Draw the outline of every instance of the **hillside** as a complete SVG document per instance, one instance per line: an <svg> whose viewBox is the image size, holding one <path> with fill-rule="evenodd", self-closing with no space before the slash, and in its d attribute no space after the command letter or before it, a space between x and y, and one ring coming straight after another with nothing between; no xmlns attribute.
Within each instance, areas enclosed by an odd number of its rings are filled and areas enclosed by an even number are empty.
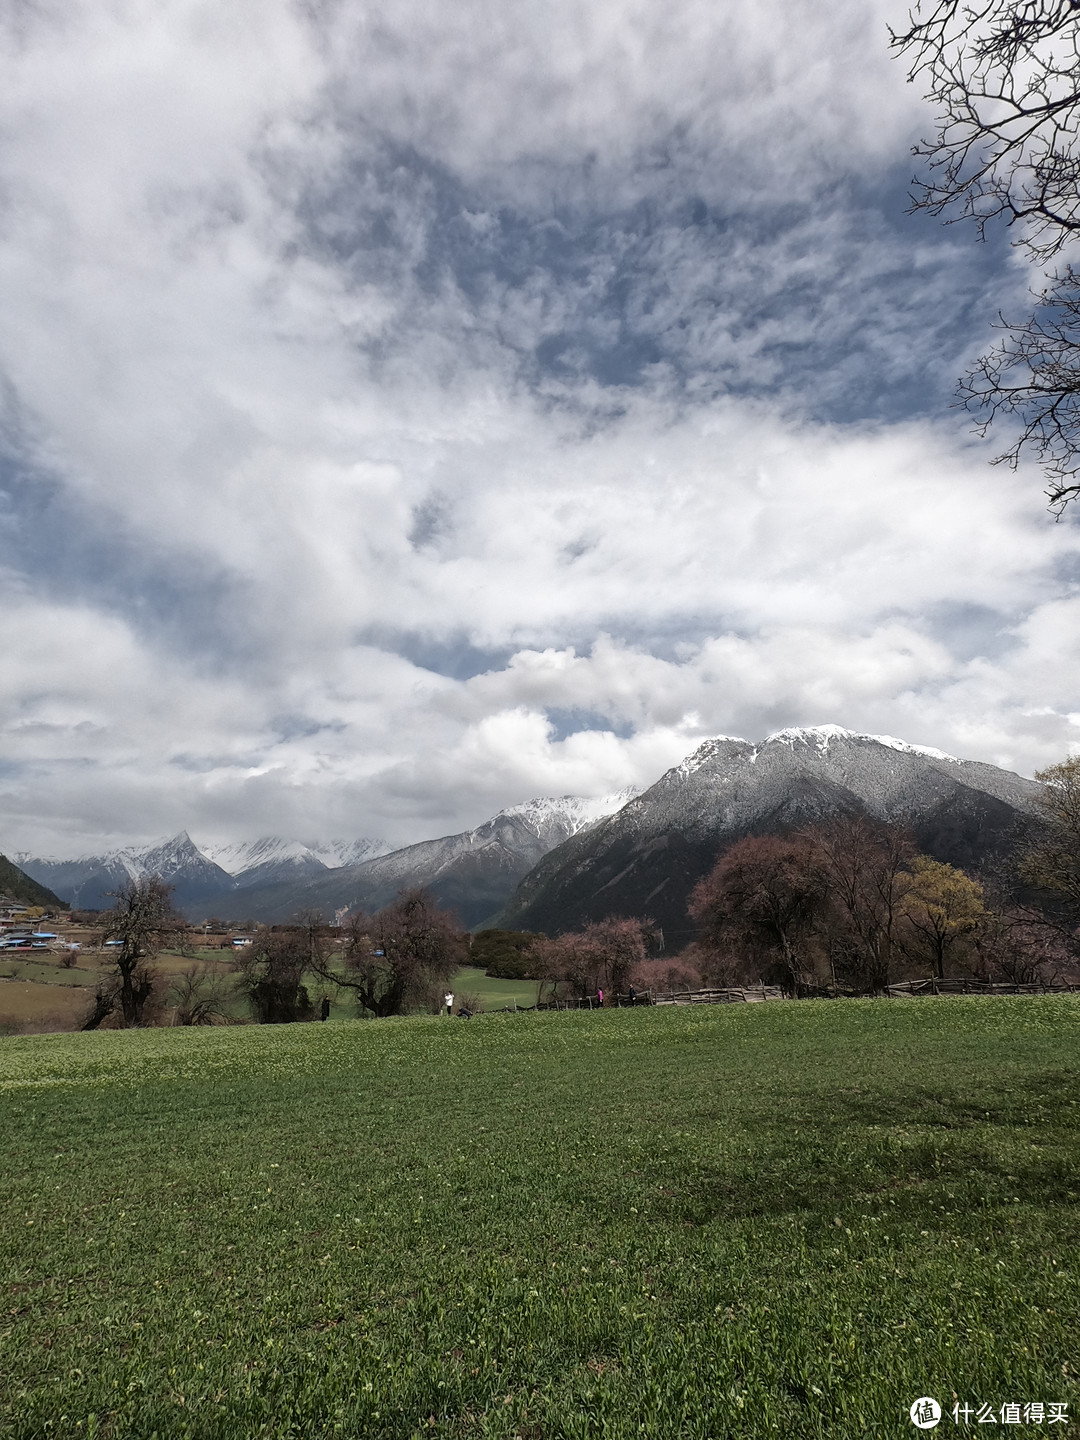
<svg viewBox="0 0 1080 1440"><path fill-rule="evenodd" d="M47 909L68 908L67 903L61 900L48 888L34 880L5 856L0 853L0 895L33 906L40 906Z"/></svg>
<svg viewBox="0 0 1080 1440"><path fill-rule="evenodd" d="M908 826L921 849L940 860L972 870L989 868L1006 856L1037 821L1039 785L1007 771L887 737L856 734L834 725L781 731L757 745L734 737L713 738L607 821L551 851L521 883L498 919L507 928L557 933L610 914L653 917L672 943L679 946L693 934L686 912L690 892L724 848L743 836L783 832L845 813Z"/></svg>

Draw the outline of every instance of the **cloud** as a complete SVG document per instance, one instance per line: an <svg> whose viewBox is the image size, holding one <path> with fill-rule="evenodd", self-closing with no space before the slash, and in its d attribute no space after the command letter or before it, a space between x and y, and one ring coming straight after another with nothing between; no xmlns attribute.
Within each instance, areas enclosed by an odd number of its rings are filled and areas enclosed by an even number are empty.
<svg viewBox="0 0 1080 1440"><path fill-rule="evenodd" d="M69 850L186 827L210 839L272 831L413 839L458 828L530 795L646 784L706 735L834 720L1029 769L1075 745L1074 525L1047 519L1037 477L987 469L988 451L944 408L951 377L984 341L983 324L1025 284L1000 243L981 248L902 214L903 155L927 117L884 48L884 8L838 0L825 7L604 4L414 6L130 4L18 9L0 33L0 282L6 301L0 341L0 533L3 537L1 846Z"/></svg>

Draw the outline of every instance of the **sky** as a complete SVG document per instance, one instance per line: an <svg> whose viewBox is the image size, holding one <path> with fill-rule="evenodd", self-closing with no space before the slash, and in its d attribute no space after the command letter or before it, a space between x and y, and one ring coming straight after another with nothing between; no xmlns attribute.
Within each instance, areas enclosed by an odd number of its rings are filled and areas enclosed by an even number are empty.
<svg viewBox="0 0 1080 1440"><path fill-rule="evenodd" d="M1041 473L989 465L1005 438L980 440L951 402L957 376L988 343L998 312L1022 313L1036 278L1008 238L907 213L912 144L932 130L933 114L886 43L907 10L875 0L455 0L229 0L0 0L0 851L69 856L189 830L197 840L378 836L397 845L462 829L527 798L645 786L714 733L758 739L784 726L834 723L1030 773L1080 749L1080 531L1047 513Z"/></svg>

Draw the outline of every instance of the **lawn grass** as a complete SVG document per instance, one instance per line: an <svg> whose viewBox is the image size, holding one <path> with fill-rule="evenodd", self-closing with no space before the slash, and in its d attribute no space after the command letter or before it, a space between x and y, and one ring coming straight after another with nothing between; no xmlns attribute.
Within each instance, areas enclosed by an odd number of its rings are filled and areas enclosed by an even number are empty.
<svg viewBox="0 0 1080 1440"><path fill-rule="evenodd" d="M58 986L94 987L101 975L101 967L91 968L89 963L64 968L60 963L60 957L56 955L31 959L19 958L9 953L0 957L0 978L9 978L39 984Z"/></svg>
<svg viewBox="0 0 1080 1440"><path fill-rule="evenodd" d="M1072 997L815 1002L443 1019L20 1037L0 1041L0 1127L5 1153L0 1239L6 1296L0 1328L0 1434L147 1440L349 1437L538 1440L913 1436L907 1408L921 1394L946 1403L1064 1402L1078 1411L1080 1006Z"/></svg>

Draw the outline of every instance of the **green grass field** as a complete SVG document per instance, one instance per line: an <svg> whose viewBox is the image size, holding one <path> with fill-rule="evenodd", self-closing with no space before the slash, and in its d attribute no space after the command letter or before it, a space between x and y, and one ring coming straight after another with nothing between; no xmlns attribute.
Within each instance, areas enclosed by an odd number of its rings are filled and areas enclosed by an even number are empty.
<svg viewBox="0 0 1080 1440"><path fill-rule="evenodd" d="M1080 1005L1070 998L820 1002L313 1025L14 1037L0 1041L3 1309L0 1325L0 1435L138 1440L314 1440L318 1437L518 1437L523 1440L914 1436L907 1408L921 1394L951 1404L1067 1403L1071 1425L1016 1426L1016 1434L1077 1432L1080 1299ZM976 1434L975 1410L969 1429L944 1419L937 1434Z"/></svg>

